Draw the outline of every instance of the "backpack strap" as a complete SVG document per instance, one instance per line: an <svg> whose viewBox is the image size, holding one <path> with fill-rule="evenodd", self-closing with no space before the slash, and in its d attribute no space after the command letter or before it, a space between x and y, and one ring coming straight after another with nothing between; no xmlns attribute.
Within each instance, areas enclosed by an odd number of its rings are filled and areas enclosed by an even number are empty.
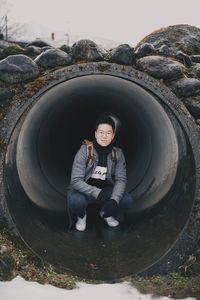
<svg viewBox="0 0 200 300"><path fill-rule="evenodd" d="M85 144L87 148L87 153L86 168L90 162L90 161L94 160L93 149L93 142L90 141L86 139L83 141L83 144Z"/></svg>
<svg viewBox="0 0 200 300"><path fill-rule="evenodd" d="M116 147L113 147L111 155L112 161L116 163L115 164L117 163L117 151Z"/></svg>
<svg viewBox="0 0 200 300"><path fill-rule="evenodd" d="M87 154L86 167L88 166L90 162L94 160L93 149L94 149L93 142L86 139L83 142L84 146L85 144L87 148ZM111 154L111 158L113 162L117 163L117 148L115 147L113 147Z"/></svg>

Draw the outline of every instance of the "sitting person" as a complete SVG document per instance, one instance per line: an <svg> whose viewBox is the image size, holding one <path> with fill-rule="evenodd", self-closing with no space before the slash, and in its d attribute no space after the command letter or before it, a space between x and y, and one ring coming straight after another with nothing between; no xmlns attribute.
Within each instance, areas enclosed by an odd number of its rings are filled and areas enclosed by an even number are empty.
<svg viewBox="0 0 200 300"><path fill-rule="evenodd" d="M91 142L85 140L74 158L71 175L71 183L67 193L68 209L71 214L76 215L76 222L75 226L77 230L82 231L86 230L87 206L91 203L97 203L100 208L100 215L110 227L115 227L119 225L119 221L115 218L119 210L125 211L129 209L133 202L131 195L125 192L127 178L126 171L126 164L123 152L120 148L114 146L113 143L115 136L115 124L113 120L109 115L104 114L98 117L96 122L95 139Z"/></svg>

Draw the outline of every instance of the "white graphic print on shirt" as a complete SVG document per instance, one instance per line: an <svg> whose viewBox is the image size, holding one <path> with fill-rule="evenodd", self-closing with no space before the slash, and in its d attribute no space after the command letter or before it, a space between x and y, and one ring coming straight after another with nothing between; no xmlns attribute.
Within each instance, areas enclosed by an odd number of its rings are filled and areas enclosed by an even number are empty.
<svg viewBox="0 0 200 300"><path fill-rule="evenodd" d="M107 168L108 167L97 166L94 171L92 175L91 174L91 178L99 179L104 180L106 180Z"/></svg>

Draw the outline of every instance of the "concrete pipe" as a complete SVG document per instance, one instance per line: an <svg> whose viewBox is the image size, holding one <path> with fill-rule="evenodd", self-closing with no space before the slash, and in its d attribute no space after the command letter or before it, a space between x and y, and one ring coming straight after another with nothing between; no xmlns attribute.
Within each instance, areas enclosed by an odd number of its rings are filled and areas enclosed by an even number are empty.
<svg viewBox="0 0 200 300"><path fill-rule="evenodd" d="M4 163L3 186L3 206L5 216L28 246L38 255L61 270L65 270L86 278L107 280L119 278L133 274L152 274L168 272L174 270L194 248L197 240L196 226L193 222L198 204L199 186L199 155L198 134L195 124L190 115L182 104L168 88L149 76L132 68L114 64L88 63L68 68L54 73L54 79L24 104L13 107L9 115L10 120L7 125L7 136L9 140ZM135 200L134 204L127 219L119 228L111 229L106 226L93 209L91 209L86 231L82 233L67 229L69 221L66 211L66 193L70 180L70 175L73 158L83 139L93 139L94 123L97 116L104 111L108 111L118 119L121 126L118 131L117 144L123 148L127 160L128 182L127 188Z"/></svg>

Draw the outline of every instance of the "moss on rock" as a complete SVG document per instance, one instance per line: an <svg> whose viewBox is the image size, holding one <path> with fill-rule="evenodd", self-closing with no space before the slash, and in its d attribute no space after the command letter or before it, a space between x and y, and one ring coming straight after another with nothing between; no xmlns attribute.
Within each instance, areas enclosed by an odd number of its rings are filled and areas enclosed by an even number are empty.
<svg viewBox="0 0 200 300"><path fill-rule="evenodd" d="M25 54L26 50L19 45L17 43L16 45L12 45L5 48L4 47L3 53L5 57L6 57L10 55L23 54Z"/></svg>
<svg viewBox="0 0 200 300"><path fill-rule="evenodd" d="M147 278L141 277L133 277L131 283L136 287L137 287L140 292L145 294L149 293L157 296L164 296L178 299L188 297L197 297L197 299L200 299L200 284L199 286L200 279L200 275L192 276L183 276L178 273L171 273L167 275L159 276L145 277Z"/></svg>

